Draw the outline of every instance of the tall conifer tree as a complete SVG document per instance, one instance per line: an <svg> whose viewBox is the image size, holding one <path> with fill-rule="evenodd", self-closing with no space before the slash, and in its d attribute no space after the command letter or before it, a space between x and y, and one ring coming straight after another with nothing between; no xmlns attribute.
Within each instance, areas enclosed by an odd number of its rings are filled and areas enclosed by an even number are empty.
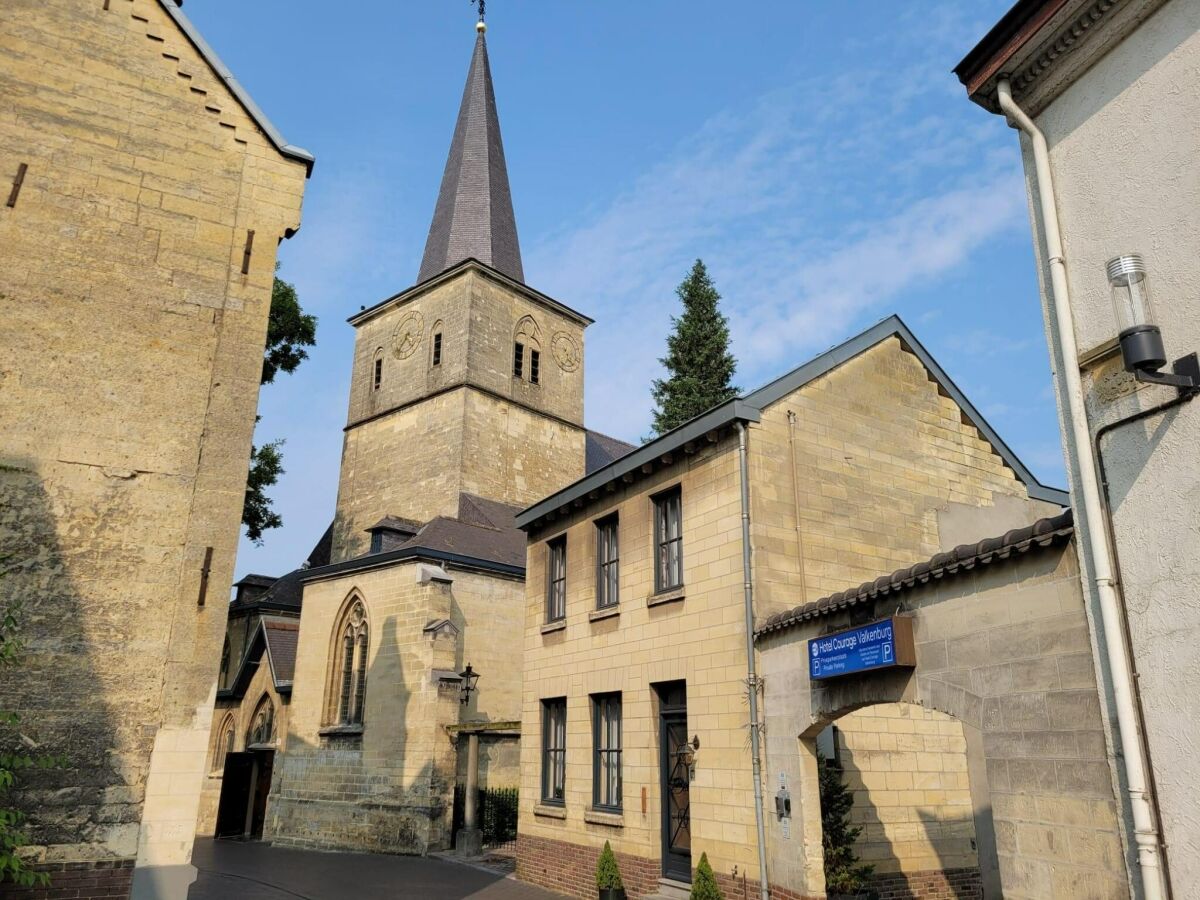
<svg viewBox="0 0 1200 900"><path fill-rule="evenodd" d="M668 378L654 380L652 392L656 405L653 428L660 435L736 395L739 389L731 383L737 363L730 351L728 321L719 309L720 297L702 261L697 259L689 274L676 291L685 308L681 317L672 317L673 331L667 340L668 352L660 361L668 370Z"/></svg>

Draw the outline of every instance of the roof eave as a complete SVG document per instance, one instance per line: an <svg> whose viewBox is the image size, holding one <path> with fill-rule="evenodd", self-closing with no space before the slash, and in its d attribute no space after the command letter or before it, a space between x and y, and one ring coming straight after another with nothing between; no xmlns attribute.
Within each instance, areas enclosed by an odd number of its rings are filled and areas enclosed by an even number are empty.
<svg viewBox="0 0 1200 900"><path fill-rule="evenodd" d="M525 567L459 554L419 547L407 547L396 550L362 556L325 566L308 570L301 580L305 584L344 576L349 573L372 570L403 562L415 562L425 560L448 563L459 566L484 570L506 575L525 577Z"/></svg>
<svg viewBox="0 0 1200 900"><path fill-rule="evenodd" d="M227 87L280 153L284 156L302 162L306 168L306 177L310 177L316 159L309 151L289 143L260 108L183 12L177 0L158 0L160 6L172 18L183 33Z"/></svg>
<svg viewBox="0 0 1200 900"><path fill-rule="evenodd" d="M472 268L532 300L574 320L585 328L594 323L593 319L541 292L521 282L511 278L493 267L471 256L438 274L387 298L347 318L347 323L357 327L384 311L388 307L406 302L450 280L468 268Z"/></svg>
<svg viewBox="0 0 1200 900"><path fill-rule="evenodd" d="M526 531L543 517L581 498L611 482L696 440L711 432L739 421L758 422L762 416L759 410L740 398L734 398L627 454L521 512L516 518L517 527Z"/></svg>

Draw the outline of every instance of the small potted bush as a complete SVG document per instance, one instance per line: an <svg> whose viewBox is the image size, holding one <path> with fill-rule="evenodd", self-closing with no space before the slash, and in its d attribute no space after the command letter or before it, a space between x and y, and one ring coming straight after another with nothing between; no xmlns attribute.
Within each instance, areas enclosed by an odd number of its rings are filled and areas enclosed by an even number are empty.
<svg viewBox="0 0 1200 900"><path fill-rule="evenodd" d="M705 853L702 854L694 876L689 900L725 900L719 888L713 871Z"/></svg>
<svg viewBox="0 0 1200 900"><path fill-rule="evenodd" d="M608 841L606 841L598 861L596 875L599 900L626 900L626 895L615 855Z"/></svg>

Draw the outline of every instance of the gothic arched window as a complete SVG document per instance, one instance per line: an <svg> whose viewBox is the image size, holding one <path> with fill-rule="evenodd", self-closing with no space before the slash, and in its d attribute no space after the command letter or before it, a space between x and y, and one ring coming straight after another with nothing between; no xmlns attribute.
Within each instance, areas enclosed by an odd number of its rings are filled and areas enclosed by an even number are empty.
<svg viewBox="0 0 1200 900"><path fill-rule="evenodd" d="M333 637L332 670L331 687L328 710L329 722L338 725L362 725L364 717L367 661L369 642L368 628L365 605L360 597L352 595L339 619Z"/></svg>
<svg viewBox="0 0 1200 900"><path fill-rule="evenodd" d="M378 348L375 353L372 366L372 390L377 391L381 388L383 371L383 348Z"/></svg>
<svg viewBox="0 0 1200 900"><path fill-rule="evenodd" d="M514 334L513 367L513 377L522 380L527 380L531 383L538 384L541 376L540 355L541 350L540 329L532 316L524 316L517 324Z"/></svg>
<svg viewBox="0 0 1200 900"><path fill-rule="evenodd" d="M217 732L217 739L213 752L213 759L212 772L222 772L227 754L233 752L235 743L235 728L233 714L227 714Z"/></svg>
<svg viewBox="0 0 1200 900"><path fill-rule="evenodd" d="M274 745L275 737L274 705L269 696L264 695L255 710L247 736L246 745L250 747L264 745Z"/></svg>

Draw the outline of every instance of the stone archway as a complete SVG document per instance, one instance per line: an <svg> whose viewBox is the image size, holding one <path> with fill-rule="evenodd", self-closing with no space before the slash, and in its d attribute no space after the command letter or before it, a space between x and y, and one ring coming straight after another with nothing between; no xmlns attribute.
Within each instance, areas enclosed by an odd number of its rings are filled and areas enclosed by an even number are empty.
<svg viewBox="0 0 1200 900"><path fill-rule="evenodd" d="M817 784L817 752L842 772L842 780L855 797L850 821L862 831L855 845L861 862L875 866L870 885L884 896L947 897L991 900L1003 897L983 746L979 730L950 715L914 703L892 702L857 706L837 712L828 726L815 725L799 738L801 781L806 787ZM821 828L819 793L805 795L805 828Z"/></svg>
<svg viewBox="0 0 1200 900"><path fill-rule="evenodd" d="M1126 868L1088 626L1073 549L1069 542L1030 542L1022 549L1012 544L969 559L958 552L935 577L931 564L920 564L922 578L908 569L769 621L757 640L765 686L768 773L800 800L787 833L778 820L767 834L774 880L803 894L821 891L820 817L812 742L825 727L851 711L876 704L905 703L953 717L962 724L967 743L977 832L981 829L980 808L989 807L997 851L999 889L1007 896L1048 899L1128 897ZM817 681L810 680L806 653L809 639L892 614L912 618L916 667L887 669Z"/></svg>

